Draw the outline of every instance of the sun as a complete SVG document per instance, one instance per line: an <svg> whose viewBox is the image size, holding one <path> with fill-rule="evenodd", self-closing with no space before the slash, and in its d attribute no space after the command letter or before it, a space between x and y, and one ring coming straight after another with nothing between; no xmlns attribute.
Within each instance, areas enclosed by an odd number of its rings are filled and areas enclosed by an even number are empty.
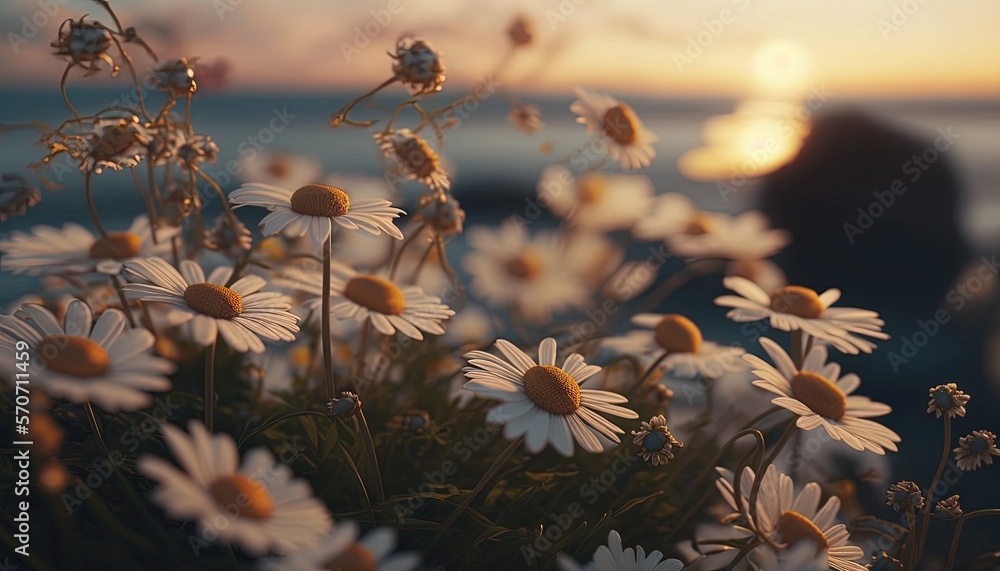
<svg viewBox="0 0 1000 571"><path fill-rule="evenodd" d="M804 87L808 80L810 68L809 54L798 44L790 40L773 40L763 45L757 50L752 59L752 67L755 90L764 95L778 96L783 98L797 95Z"/></svg>

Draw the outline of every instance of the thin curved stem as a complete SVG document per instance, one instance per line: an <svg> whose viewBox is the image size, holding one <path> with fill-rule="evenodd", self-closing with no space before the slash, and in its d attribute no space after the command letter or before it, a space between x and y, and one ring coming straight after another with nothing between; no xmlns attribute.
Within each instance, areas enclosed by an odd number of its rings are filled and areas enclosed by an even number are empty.
<svg viewBox="0 0 1000 571"><path fill-rule="evenodd" d="M749 508L752 512L756 512L756 502L763 479L762 474L774 461L780 452L791 438L796 432L797 426L793 418L789 423L781 437L774 447L769 455L759 467L756 474L749 499ZM757 514L753 513L754 517Z"/></svg>
<svg viewBox="0 0 1000 571"><path fill-rule="evenodd" d="M144 201L151 228L151 236L153 244L156 245L159 243L158 238L159 220L151 194L143 185L135 168L131 168L130 171L137 188Z"/></svg>
<svg viewBox="0 0 1000 571"><path fill-rule="evenodd" d="M76 109L69 100L67 90L66 84L70 70L75 66L71 62L65 69L62 75L60 85L61 92L65 103L69 111L73 114L75 118L80 119L81 117Z"/></svg>
<svg viewBox="0 0 1000 571"><path fill-rule="evenodd" d="M110 450L103 437L103 433L92 404L88 401L84 405L87 412L88 420L95 435L99 442L102 449L106 455L110 455Z"/></svg>
<svg viewBox="0 0 1000 571"><path fill-rule="evenodd" d="M305 416L309 415L322 417L327 420L331 420L329 416L320 412L314 411L295 411L274 417L252 430L246 433L239 441L238 447L242 447L245 442L255 435L284 421L299 416Z"/></svg>
<svg viewBox="0 0 1000 571"><path fill-rule="evenodd" d="M111 276L111 280L114 288L116 291L124 313L131 328L135 328L136 323L122 285L121 281L118 276Z"/></svg>
<svg viewBox="0 0 1000 571"><path fill-rule="evenodd" d="M358 122L352 121L347 118L348 113L360 102L372 96L386 87L397 81L399 77L394 75L371 90L353 100L340 110L334 114L330 121L330 125L335 127L341 124L345 124L365 127L370 126L376 122L374 121Z"/></svg>
<svg viewBox="0 0 1000 571"><path fill-rule="evenodd" d="M369 459L370 465L374 478L374 486L375 498L378 503L382 503L385 500L381 474L373 439L367 422L363 410L359 410L356 416L360 428L360 432Z"/></svg>
<svg viewBox="0 0 1000 571"><path fill-rule="evenodd" d="M950 445L951 439L951 416L946 412L943 417L944 423L944 440L942 453L939 464L927 494L926 507L923 513L920 532L913 563L918 564L923 555L928 529L930 525L930 515L934 510L934 497L936 486L940 480L950 455L951 449Z"/></svg>
<svg viewBox="0 0 1000 571"><path fill-rule="evenodd" d="M416 238L422 234L422 232L426 226L426 223L422 223L410 236L403 240L399 250L394 258L390 270L389 277L390 281L394 279L402 256L405 251Z"/></svg>
<svg viewBox="0 0 1000 571"><path fill-rule="evenodd" d="M204 410L204 421L207 429L210 433L214 431L214 410L215 406L214 389L214 371L216 343L214 340L206 349L205 357Z"/></svg>
<svg viewBox="0 0 1000 571"><path fill-rule="evenodd" d="M984 509L967 513L959 518L953 536L948 558L944 569L953 569L960 537L963 526L966 520L974 518L995 515L1000 515L1000 509Z"/></svg>
<svg viewBox="0 0 1000 571"><path fill-rule="evenodd" d="M321 334L324 364L325 380L328 398L333 399L336 394L335 382L333 374L332 355L332 343L330 329L331 279L332 233L327 239L323 248L322 304L321 327Z"/></svg>
<svg viewBox="0 0 1000 571"><path fill-rule="evenodd" d="M669 351L664 351L644 372L639 378L635 388L640 388L646 380L656 369L669 355Z"/></svg>

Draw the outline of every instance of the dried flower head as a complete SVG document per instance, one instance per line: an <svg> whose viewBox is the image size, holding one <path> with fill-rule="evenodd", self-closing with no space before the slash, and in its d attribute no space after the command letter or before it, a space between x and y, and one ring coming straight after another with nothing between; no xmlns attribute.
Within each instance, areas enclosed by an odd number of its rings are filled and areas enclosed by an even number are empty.
<svg viewBox="0 0 1000 571"><path fill-rule="evenodd" d="M235 229L231 227L228 216L220 215L215 220L212 228L204 235L204 244L207 249L221 252L233 258L239 257L252 248L253 242L251 232L242 222L237 221Z"/></svg>
<svg viewBox="0 0 1000 571"><path fill-rule="evenodd" d="M942 500L936 502L934 515L943 519L956 519L961 516L963 512L960 505L960 499L959 495L954 495Z"/></svg>
<svg viewBox="0 0 1000 571"><path fill-rule="evenodd" d="M182 58L177 60L163 63L159 65L150 73L149 80L154 87L159 90L175 96L184 96L195 93L197 89L193 65L197 58L190 60Z"/></svg>
<svg viewBox="0 0 1000 571"><path fill-rule="evenodd" d="M113 75L118 73L119 68L108 52L112 44L112 37L110 32L102 23L86 20L84 15L78 20L69 19L63 22L59 29L57 40L51 43L56 55L69 58L70 66L77 65L85 69L87 76L98 73L102 70L97 62L104 61L111 67Z"/></svg>
<svg viewBox="0 0 1000 571"><path fill-rule="evenodd" d="M419 435L423 433L430 422L430 416L425 410L406 410L397 415L392 416L386 424L387 427L393 430L401 430L408 433Z"/></svg>
<svg viewBox="0 0 1000 571"><path fill-rule="evenodd" d="M925 500L918 485L911 481L901 481L891 485L887 491L886 504L891 507L896 511L902 511L911 507L916 510L922 509Z"/></svg>
<svg viewBox="0 0 1000 571"><path fill-rule="evenodd" d="M99 174L106 168L113 170L120 170L137 166L143 156L147 154L151 139L150 131L135 116L127 117L94 119L90 132L78 133L68 133L57 131L46 134L42 140L50 150L50 154L43 159L41 163L48 163L55 156L65 152L78 163L81 171Z"/></svg>
<svg viewBox="0 0 1000 571"><path fill-rule="evenodd" d="M990 466L993 462L992 456L1000 456L1000 451L995 444L996 435L986 430L978 430L969 435L960 438L960 446L954 449L956 463L962 471L973 471L977 469L984 463Z"/></svg>
<svg viewBox="0 0 1000 571"><path fill-rule="evenodd" d="M518 15L509 25L506 30L507 36L513 45L519 47L530 45L534 37L534 27L532 21L522 15Z"/></svg>
<svg viewBox="0 0 1000 571"><path fill-rule="evenodd" d="M177 157L179 162L183 165L197 165L201 163L214 163L218 157L219 149L216 143L212 140L211 136L198 134L186 137L177 150Z"/></svg>
<svg viewBox="0 0 1000 571"><path fill-rule="evenodd" d="M1 173L0 178L0 222L6 221L8 217L24 215L27 209L36 205L40 200L40 194L37 188L32 185L22 176L12 173Z"/></svg>
<svg viewBox="0 0 1000 571"><path fill-rule="evenodd" d="M872 571L904 571L900 561L883 551L883 552L871 556L871 563L866 564L866 568Z"/></svg>
<svg viewBox="0 0 1000 571"><path fill-rule="evenodd" d="M375 139L379 147L387 158L391 160L405 180L417 180L434 190L445 191L451 186L447 174L443 169L438 155L423 138L407 129L376 133Z"/></svg>
<svg viewBox="0 0 1000 571"><path fill-rule="evenodd" d="M515 103L507 116L507 120L518 129L526 133L530 134L541 130L544 126L540 109L536 106L522 103Z"/></svg>
<svg viewBox="0 0 1000 571"><path fill-rule="evenodd" d="M929 394L928 413L935 412L938 419L945 413L952 418L959 416L965 417L966 412L965 405L969 402L970 396L957 389L956 383L946 383L930 389Z"/></svg>
<svg viewBox="0 0 1000 571"><path fill-rule="evenodd" d="M431 194L422 198L417 213L417 218L424 223L437 234L444 236L462 233L466 214L457 200L451 195Z"/></svg>
<svg viewBox="0 0 1000 571"><path fill-rule="evenodd" d="M173 224L178 226L185 219L193 213L196 206L192 193L180 185L171 185L166 188L164 201L165 209L165 218Z"/></svg>
<svg viewBox="0 0 1000 571"><path fill-rule="evenodd" d="M349 391L343 391L340 398L333 398L328 403L328 408L331 415L347 418L352 417L361 410L362 403L357 394Z"/></svg>
<svg viewBox="0 0 1000 571"><path fill-rule="evenodd" d="M633 443L641 446L639 454L645 461L650 462L653 466L664 465L674 458L673 448L683 448L683 444L676 440L667 427L666 418L662 415L657 415L646 421L641 422L641 430L630 432L634 436Z"/></svg>
<svg viewBox="0 0 1000 571"><path fill-rule="evenodd" d="M389 54L393 61L392 71L407 88L411 95L419 95L440 91L445 80L443 63L439 53L433 49L427 41L408 36L404 36L397 41L395 54Z"/></svg>

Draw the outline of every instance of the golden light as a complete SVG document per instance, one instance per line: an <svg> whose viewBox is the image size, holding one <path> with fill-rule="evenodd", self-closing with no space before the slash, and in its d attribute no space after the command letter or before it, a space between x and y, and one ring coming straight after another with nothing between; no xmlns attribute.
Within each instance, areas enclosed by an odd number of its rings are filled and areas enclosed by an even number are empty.
<svg viewBox="0 0 1000 571"><path fill-rule="evenodd" d="M805 50L796 43L789 40L774 40L760 47L753 56L752 65L755 90L761 96L779 97L784 98L797 96L805 86L809 78L810 66L809 57Z"/></svg>

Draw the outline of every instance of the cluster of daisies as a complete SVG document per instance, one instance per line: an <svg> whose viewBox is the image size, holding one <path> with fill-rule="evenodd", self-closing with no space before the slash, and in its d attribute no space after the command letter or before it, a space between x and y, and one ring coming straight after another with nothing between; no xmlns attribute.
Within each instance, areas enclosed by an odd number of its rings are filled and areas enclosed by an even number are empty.
<svg viewBox="0 0 1000 571"><path fill-rule="evenodd" d="M559 228L532 231L515 217L496 227L464 228L466 213L451 192L451 178L427 131L439 147L455 123L450 112L469 97L432 109L425 99L443 90L445 69L441 55L426 40L406 35L389 54L390 78L332 115L331 126L373 127L389 180L324 172L308 158L266 152L244 166L248 182L228 194L202 167L220 152L210 137L194 133L189 110L197 88L194 58L159 62L147 78L167 98L153 114L147 101L81 116L62 89L74 118L41 137L49 152L36 169L65 154L79 166L92 225L38 226L0 239L6 271L42 279L46 292L23 296L0 321L0 362L6 375L25 346L34 359L33 389L87 411L93 433L100 438L100 414L139 412L172 388L182 346L204 353L204 421L164 421L159 428L172 460L145 453L136 471L156 484L150 497L172 521L194 521L203 540L239 547L260 569L409 571L421 565L421 553L396 550L396 529L379 525L364 535L352 519L333 519L330 503L265 447L242 452L232 436L215 428L217 352L258 373L273 396L294 377L323 379L330 416L365 443L368 470L358 476L370 507L384 500L376 446L361 403L370 383L390 383L407 361L368 366L397 339L421 352L446 347L458 414L481 415L472 396L491 402L483 420L511 442L437 533L441 538L517 450L547 460L546 449L571 460L628 448L647 471L676 471L690 449L669 427L686 412L674 391L685 391L704 425L719 424L719 460L742 438L755 436L757 451L735 469L712 465L722 502L717 523L700 524L693 539L657 546L684 555L690 569L783 570L864 570L865 551L851 543L839 498L778 468L781 449L800 432L822 434L850 450L882 456L896 450L901 437L875 419L891 413L890 407L857 394L862 379L831 360L831 350L853 355L874 352L885 322L873 311L836 305L842 292L790 284L772 258L791 238L753 210L739 215L702 211L683 195L658 192L650 178L635 172L654 160L656 139L631 106L606 94L581 89L569 109L590 135L583 148L601 148L619 169L596 164L574 173L571 159L544 169L537 184L538 201L561 220ZM729 292L714 301L736 323L764 321L789 342L759 337L760 354L707 338L690 315L649 313L689 280L715 274ZM53 46L60 57L91 75L124 62L136 84L140 79L122 45L149 46L102 2L116 24L112 27L86 18L65 21ZM940 468L927 498L913 481L891 485L886 503L909 516L900 552L881 556L912 568L919 563L930 520L963 518L958 495L932 502ZM620 533L612 530L584 567L565 553L551 554L561 569L679 571L685 563L639 546L624 548ZM91 189L104 170L130 170L147 210L126 227L105 227ZM1000 454L994 433L981 429L961 438L952 458L961 470L976 470ZM928 410L944 420L946 463L952 419L964 416L969 398L952 383L932 388ZM47 490L60 489L58 450L65 433L50 414L38 410ZM4 174L0 188L0 219L23 214L40 199L24 177ZM463 233L469 248L462 261L473 298L507 318L501 329L518 333L521 343L495 338L496 320L467 298L461 275L450 263L447 245ZM357 119L357 103L397 83L413 98L386 117ZM575 335L572 316L610 303L632 326L617 336L612 316L602 315L608 335ZM530 135L544 128L538 108L509 93L512 125ZM504 30L514 54L540 41L530 19L520 16ZM419 435L431 420L426 410L403 413L403 403L388 398L393 423ZM398 206L401 185L413 180L425 189L410 217ZM703 506L686 498L665 524L676 530ZM204 192L216 192L225 211L212 224L203 220ZM263 209L256 237L233 213L245 207ZM628 259L632 242L649 244L649 258ZM420 123L400 128L396 120L412 106ZM724 409L724 383L733 385L737 405ZM734 422L746 424L722 443L722 426ZM660 412L643 421L634 409L653 405ZM682 268L663 277L666 257L678 260Z"/></svg>

